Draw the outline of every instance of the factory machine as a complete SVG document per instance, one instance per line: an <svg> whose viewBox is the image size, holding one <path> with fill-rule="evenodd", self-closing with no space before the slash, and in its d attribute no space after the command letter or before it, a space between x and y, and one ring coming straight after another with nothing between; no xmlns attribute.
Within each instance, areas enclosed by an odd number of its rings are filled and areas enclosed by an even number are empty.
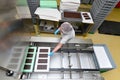
<svg viewBox="0 0 120 80"><path fill-rule="evenodd" d="M25 80L103 80L105 79L101 76L101 72L104 72L115 68L115 64L106 45L102 44L93 44L92 40L90 39L85 39L75 38L69 41L68 43L64 44L62 48L52 56L49 56L48 53L56 46L59 41L59 38L51 37L46 37L33 36L29 37L24 37L21 43L17 44L11 48L9 52L5 54L0 53L0 64L2 71L1 69L0 80L20 80L18 79ZM6 70L6 75L5 73Z"/></svg>

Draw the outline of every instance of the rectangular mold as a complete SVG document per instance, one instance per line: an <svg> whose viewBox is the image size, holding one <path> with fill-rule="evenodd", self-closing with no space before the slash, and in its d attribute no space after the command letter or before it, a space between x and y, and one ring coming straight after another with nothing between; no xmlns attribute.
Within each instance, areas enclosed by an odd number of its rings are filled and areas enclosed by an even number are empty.
<svg viewBox="0 0 120 80"><path fill-rule="evenodd" d="M24 69L30 69L31 65L26 65L25 64Z"/></svg>
<svg viewBox="0 0 120 80"><path fill-rule="evenodd" d="M37 69L39 70L40 69L45 69L46 70L47 69L47 65L37 65Z"/></svg>
<svg viewBox="0 0 120 80"><path fill-rule="evenodd" d="M38 63L47 63L47 59L40 59L39 58Z"/></svg>
<svg viewBox="0 0 120 80"><path fill-rule="evenodd" d="M50 56L48 56L48 54L50 51L50 47L38 47L38 49L36 59L35 65L34 72L49 72L49 68Z"/></svg>
<svg viewBox="0 0 120 80"><path fill-rule="evenodd" d="M33 57L33 54L27 54L27 57Z"/></svg>
<svg viewBox="0 0 120 80"><path fill-rule="evenodd" d="M80 13L72 12L64 12L64 17L69 18L81 18L81 17Z"/></svg>
<svg viewBox="0 0 120 80"><path fill-rule="evenodd" d="M33 72L34 63L36 54L37 47L27 47L25 54L25 55L22 67L21 68L21 72Z"/></svg>
<svg viewBox="0 0 120 80"><path fill-rule="evenodd" d="M91 15L89 12L81 12L80 15L81 13L82 22L84 23L88 23L93 24L94 23Z"/></svg>
<svg viewBox="0 0 120 80"><path fill-rule="evenodd" d="M24 63L31 63L32 61L32 59L26 59L26 62Z"/></svg>
<svg viewBox="0 0 120 80"><path fill-rule="evenodd" d="M89 15L87 13L83 13L83 15L86 20L90 19Z"/></svg>
<svg viewBox="0 0 120 80"><path fill-rule="evenodd" d="M48 49L40 49L40 52L48 52Z"/></svg>
<svg viewBox="0 0 120 80"><path fill-rule="evenodd" d="M28 52L34 52L34 49L28 49Z"/></svg>
<svg viewBox="0 0 120 80"><path fill-rule="evenodd" d="M44 57L48 57L48 54L38 54L40 55L38 56L43 58Z"/></svg>
<svg viewBox="0 0 120 80"><path fill-rule="evenodd" d="M100 70L104 70L105 71L110 70L116 68L116 66L115 62L114 62L112 57L108 48L105 44L96 44L93 46L96 58L99 65ZM101 59L101 57L102 57L102 58Z"/></svg>

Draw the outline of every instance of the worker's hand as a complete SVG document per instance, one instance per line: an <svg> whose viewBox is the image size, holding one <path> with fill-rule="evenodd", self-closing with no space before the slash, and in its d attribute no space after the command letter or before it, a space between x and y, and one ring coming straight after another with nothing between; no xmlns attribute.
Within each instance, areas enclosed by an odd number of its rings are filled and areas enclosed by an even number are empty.
<svg viewBox="0 0 120 80"><path fill-rule="evenodd" d="M56 36L57 34L60 30L61 29L57 29L54 33Z"/></svg>
<svg viewBox="0 0 120 80"><path fill-rule="evenodd" d="M54 52L51 52L47 54L50 56L53 56Z"/></svg>

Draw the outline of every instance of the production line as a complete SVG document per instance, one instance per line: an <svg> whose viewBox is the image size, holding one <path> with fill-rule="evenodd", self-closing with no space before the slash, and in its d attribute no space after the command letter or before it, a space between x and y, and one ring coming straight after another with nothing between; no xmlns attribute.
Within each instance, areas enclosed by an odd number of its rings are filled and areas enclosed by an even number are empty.
<svg viewBox="0 0 120 80"><path fill-rule="evenodd" d="M49 37L42 37L32 36L28 38L27 38L24 40L22 40L22 43L17 45L12 48L10 53L5 54L2 56L2 54L0 54L0 57L6 57L7 57L7 61L6 58L1 58L6 60L3 61L5 62L0 64L0 66L4 68L5 71L12 71L12 73L7 76L16 80L20 79L23 80L36 80L40 79L47 80L69 80L67 79L74 80L104 80L100 73L104 71L107 71L115 68L115 65L113 60L106 45L100 44L93 44L92 40L90 39L84 39L75 38L71 40L61 48L58 52L53 55L55 56L48 56L48 54L57 44L59 40L59 38Z"/></svg>
<svg viewBox="0 0 120 80"><path fill-rule="evenodd" d="M99 28L103 22L119 0L64 0L18 0L15 2L10 1L2 2L1 9L2 14L0 23L3 29L1 27L0 48L0 80L102 80L107 79L106 76L100 74L116 68L114 61L106 45L104 44L94 44L91 39L85 39L88 33L94 34ZM54 37L42 37L41 34L42 32L47 34L47 36L50 36L49 33L55 34ZM75 35L82 36L83 39L74 37ZM58 38L57 35L60 31L61 37L62 38ZM14 4L14 8L8 7ZM108 78L111 74L107 73ZM69 27L64 26L66 23ZM25 36L24 37L24 33L29 35ZM21 36L19 36L19 30ZM60 48L57 51L56 48ZM114 74L114 71L111 73ZM109 40L108 38L107 36L107 40ZM113 49L113 44L112 47ZM116 73L115 76L116 78Z"/></svg>

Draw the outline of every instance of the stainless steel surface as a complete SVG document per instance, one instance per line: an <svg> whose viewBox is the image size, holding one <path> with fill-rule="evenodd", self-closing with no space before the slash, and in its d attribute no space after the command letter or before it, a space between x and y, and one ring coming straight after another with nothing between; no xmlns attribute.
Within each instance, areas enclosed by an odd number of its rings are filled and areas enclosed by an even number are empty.
<svg viewBox="0 0 120 80"><path fill-rule="evenodd" d="M76 49L81 50L79 49L84 49L85 50L86 49L88 51L87 49L90 49L87 47L91 47L93 44L91 39L85 39L75 38L71 40L67 43L69 44L62 45L64 46L60 49L66 50L67 50L67 49L76 51ZM34 42L36 46L44 47L42 46L51 47L53 49L58 43L60 39L61 38L51 37L37 37L39 36L35 37L36 36L33 37L32 35L31 39L28 39L29 42Z"/></svg>
<svg viewBox="0 0 120 80"><path fill-rule="evenodd" d="M82 73L72 71L71 73L72 75L72 79L70 79L70 78L69 74L70 76L69 72L64 72L64 78L62 72L50 72L46 74L47 73L35 73L31 74L31 75L30 79L24 79L27 80L36 80L40 79L49 80L103 80L103 79L100 74L99 71L86 71ZM84 75L81 77L79 76Z"/></svg>
<svg viewBox="0 0 120 80"><path fill-rule="evenodd" d="M6 68L15 72L20 72L21 65L24 57L24 53L26 48L26 46L18 46L20 47L16 46L17 47L13 47L11 53L10 51L11 55L9 55L8 60L8 62L6 64L5 68Z"/></svg>
<svg viewBox="0 0 120 80"><path fill-rule="evenodd" d="M14 36L10 34L9 37L6 38L3 42L4 46L0 49L0 68L1 66L3 70L4 67L5 70L8 69L8 67L7 67L9 63L10 59L12 59L13 55L12 57L13 53L15 54L16 53L20 53L19 59L20 59L18 62L18 63L22 61L19 61L23 59L22 58L21 56L25 53L21 52L17 52L13 51L13 48L18 47L22 47L23 50L23 45L25 47L26 46L30 43L26 42L28 43L21 41L21 38L24 38L20 36ZM17 67L16 70L13 71L16 71L19 69ZM28 36L27 39L29 39ZM1 44L3 43L0 43L0 45ZM4 41L5 41L5 42L4 43ZM1 46L2 46L3 45L1 45ZM19 63L19 65L20 65L20 64ZM12 66L13 68L13 65ZM9 68L9 69L10 69L11 68Z"/></svg>
<svg viewBox="0 0 120 80"><path fill-rule="evenodd" d="M60 55L62 54L59 53L55 53L53 57L52 55L50 58L50 68L63 68L63 60ZM62 60L61 61L61 59L62 59Z"/></svg>
<svg viewBox="0 0 120 80"><path fill-rule="evenodd" d="M50 68L54 68L59 69L63 68L63 70L66 69L72 70L73 68L73 70L76 69L97 69L97 68L92 56L94 54L90 53L71 53L67 54L69 53L63 53L61 56L61 53L55 53L55 55L51 57L50 66Z"/></svg>
<svg viewBox="0 0 120 80"><path fill-rule="evenodd" d="M5 51L7 52L0 52L0 67L4 67L3 68L7 65L8 60L9 62L9 58L10 54L9 51Z"/></svg>
<svg viewBox="0 0 120 80"><path fill-rule="evenodd" d="M29 38L28 41L33 42L37 42L50 43L58 43L60 39L61 38L51 37L43 37L35 36L31 36L30 40ZM74 38L75 39L71 39L68 43L77 43L82 44L80 43L85 44L93 44L91 39L86 39Z"/></svg>
<svg viewBox="0 0 120 80"><path fill-rule="evenodd" d="M93 59L93 57L91 53L87 54L88 53L82 53L78 54L80 58L80 60L79 60L81 64L81 68L86 69L96 69L96 67L95 63Z"/></svg>
<svg viewBox="0 0 120 80"><path fill-rule="evenodd" d="M33 73L29 75L29 79L21 79L22 80L40 80L38 79L47 80L69 80L69 79L69 76L68 72L65 72L64 74L64 78L62 78L62 74L63 76L62 72L51 72L47 74L45 73ZM82 73L76 72L72 72L72 79L70 79L71 80L104 80L103 76L102 78L101 76L99 72L100 71L85 71ZM21 80L19 79L17 79L14 75L13 77L9 77L5 75L5 71L1 70L0 71L0 80ZM81 77L79 76L84 75Z"/></svg>
<svg viewBox="0 0 120 80"><path fill-rule="evenodd" d="M52 56L50 58L50 63L49 68L50 68L49 72L45 73L41 72L37 73L35 72L24 74L23 79L26 80L36 80L41 79L48 80L69 80L67 79L76 80L103 80L99 72L98 63L96 60L96 57L93 48L93 44L91 40L89 39L84 40L77 38L71 40L66 44L57 52ZM57 44L59 40L59 38L45 37L37 37L33 36L35 37L24 38L26 39L22 40L24 43L20 44L18 45L23 45L25 42L27 44L31 44L36 46L39 47L51 47L52 50ZM7 62L8 61L9 62L13 61L14 63L13 57L12 59L13 54L11 54L8 58ZM6 64L10 64L12 63L7 63L6 61ZM20 59L22 62L22 57ZM14 53L18 53L17 51ZM22 48L24 48L23 46ZM16 63L16 60L15 61Z"/></svg>
<svg viewBox="0 0 120 80"><path fill-rule="evenodd" d="M20 80L14 77L12 77L6 76L6 72L5 71L0 69L0 80Z"/></svg>
<svg viewBox="0 0 120 80"><path fill-rule="evenodd" d="M104 44L96 44L92 47L94 48L96 58L99 66L100 70L110 70L116 68L115 62L114 62L110 53L106 45ZM102 58L101 59L101 57L102 57Z"/></svg>

